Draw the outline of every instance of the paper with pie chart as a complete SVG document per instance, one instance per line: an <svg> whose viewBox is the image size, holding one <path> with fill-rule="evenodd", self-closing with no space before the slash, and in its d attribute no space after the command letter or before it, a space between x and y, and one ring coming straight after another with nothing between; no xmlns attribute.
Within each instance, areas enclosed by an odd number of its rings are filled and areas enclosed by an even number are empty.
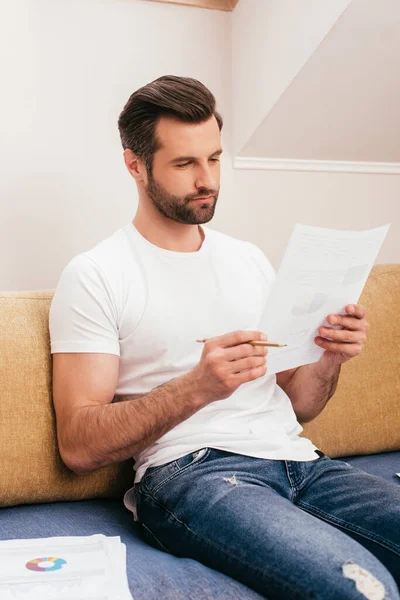
<svg viewBox="0 0 400 600"><path fill-rule="evenodd" d="M102 534L96 534L89 536L72 536L30 539L17 539L0 541L0 600L89 600L132 600L126 573L126 546L121 541L119 536L106 536Z"/></svg>
<svg viewBox="0 0 400 600"><path fill-rule="evenodd" d="M367 279L389 229L390 224L370 230L356 231L328 229L297 224L294 228L283 258L259 325L259 330L267 333L269 341L287 344L284 348L269 348L267 361L268 375L318 361L325 350L316 345L314 340L319 334L318 329L323 325L332 327L325 319L330 313L345 314L345 305L358 302Z"/></svg>

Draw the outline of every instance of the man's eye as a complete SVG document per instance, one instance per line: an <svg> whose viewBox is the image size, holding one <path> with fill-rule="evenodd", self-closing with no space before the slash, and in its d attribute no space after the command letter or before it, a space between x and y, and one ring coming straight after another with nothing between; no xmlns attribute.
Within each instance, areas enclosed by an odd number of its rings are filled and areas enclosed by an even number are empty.
<svg viewBox="0 0 400 600"><path fill-rule="evenodd" d="M189 162L182 164L178 164L177 167L184 167L190 164L190 160Z"/></svg>
<svg viewBox="0 0 400 600"><path fill-rule="evenodd" d="M209 159L213 162L220 162L219 159L215 158Z"/></svg>

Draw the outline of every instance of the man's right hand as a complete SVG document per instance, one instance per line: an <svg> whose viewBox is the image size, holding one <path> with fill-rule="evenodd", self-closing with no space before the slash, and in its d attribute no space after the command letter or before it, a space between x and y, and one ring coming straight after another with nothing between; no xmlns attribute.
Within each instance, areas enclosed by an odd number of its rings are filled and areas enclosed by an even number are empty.
<svg viewBox="0 0 400 600"><path fill-rule="evenodd" d="M207 403L214 401L228 398L242 384L257 379L267 373L266 358L269 349L264 346L252 346L246 342L253 341L265 341L266 337L261 331L238 330L221 336L209 339L205 342L200 361L192 371L188 373L197 390Z"/></svg>

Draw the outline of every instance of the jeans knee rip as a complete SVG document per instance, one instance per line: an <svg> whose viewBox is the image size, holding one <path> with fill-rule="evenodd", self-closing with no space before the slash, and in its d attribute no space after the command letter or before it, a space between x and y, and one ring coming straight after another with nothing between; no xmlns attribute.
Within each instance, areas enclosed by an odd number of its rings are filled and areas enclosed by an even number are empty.
<svg viewBox="0 0 400 600"><path fill-rule="evenodd" d="M234 474L233 476L229 478L227 477L223 477L223 480L228 483L229 483L234 486L235 486L239 485L239 481L236 479L236 475Z"/></svg>
<svg viewBox="0 0 400 600"><path fill-rule="evenodd" d="M347 578L354 580L357 590L361 592L368 600L385 600L385 589L382 583L377 579L368 571L352 561L346 561L342 567L343 575Z"/></svg>

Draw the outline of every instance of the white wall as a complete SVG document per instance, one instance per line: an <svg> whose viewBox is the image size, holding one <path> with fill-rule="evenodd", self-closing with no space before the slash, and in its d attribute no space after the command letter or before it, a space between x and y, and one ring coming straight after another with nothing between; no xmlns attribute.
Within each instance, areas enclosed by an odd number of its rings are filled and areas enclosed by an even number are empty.
<svg viewBox="0 0 400 600"><path fill-rule="evenodd" d="M400 176L259 171L231 171L231 135L230 13L133 0L34 0L14 0L0 5L0 70L1 74L0 117L0 291L54 289L65 264L76 254L90 248L133 218L137 204L136 185L124 166L116 120L129 96L135 89L165 73L196 77L208 85L215 95L225 121L223 132L224 153L220 200L211 227L258 244L277 269L293 225L297 222L329 227L362 229L392 222L392 227L377 262L400 262Z"/></svg>
<svg viewBox="0 0 400 600"><path fill-rule="evenodd" d="M54 288L64 265L75 255L91 247L134 218L137 204L136 186L125 167L117 126L118 116L131 93L139 87L166 73L198 78L214 92L225 121L223 140L228 147L230 139L230 13L133 0L13 0L0 3L0 61L1 83L0 106L0 291ZM228 155L223 169L230 171Z"/></svg>
<svg viewBox="0 0 400 600"><path fill-rule="evenodd" d="M213 227L241 239L249 239L258 245L269 258L275 269L278 268L288 241L295 223L331 228L360 230L372 228L391 223L391 227L376 261L378 263L400 263L400 175L390 175L315 172L236 170L229 182L232 193L228 198L224 195L212 223Z"/></svg>

